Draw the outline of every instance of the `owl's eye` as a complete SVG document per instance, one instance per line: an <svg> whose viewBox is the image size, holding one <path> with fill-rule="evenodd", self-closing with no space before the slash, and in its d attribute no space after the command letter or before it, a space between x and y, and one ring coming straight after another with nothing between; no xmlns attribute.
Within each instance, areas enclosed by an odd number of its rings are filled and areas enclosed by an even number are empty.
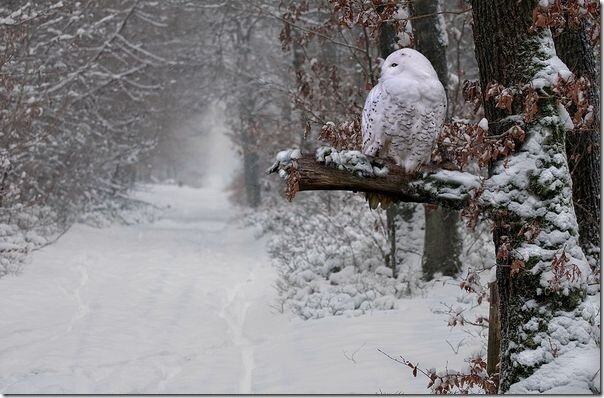
<svg viewBox="0 0 604 398"><path fill-rule="evenodd" d="M398 66L398 64L397 63L393 63L389 66L394 67Z"/></svg>

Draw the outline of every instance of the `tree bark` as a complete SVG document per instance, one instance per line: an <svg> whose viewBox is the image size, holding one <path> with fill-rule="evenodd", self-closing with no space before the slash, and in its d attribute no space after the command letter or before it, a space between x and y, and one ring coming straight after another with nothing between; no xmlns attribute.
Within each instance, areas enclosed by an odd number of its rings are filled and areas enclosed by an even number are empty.
<svg viewBox="0 0 604 398"><path fill-rule="evenodd" d="M439 78L448 94L447 86L448 78L448 71L446 55L446 32L442 15L438 14L440 10L440 0L413 0L414 15L422 15L422 18L414 19L412 24L415 41L415 49L421 52L432 64L436 71Z"/></svg>
<svg viewBox="0 0 604 398"><path fill-rule="evenodd" d="M248 205L253 208L257 207L260 203L261 198L260 185L260 180L259 157L257 152L253 150L255 144L249 136L249 132L243 132L243 160L244 176L246 195Z"/></svg>
<svg viewBox="0 0 604 398"><path fill-rule="evenodd" d="M425 205L425 225L424 248L422 260L422 272L425 280L432 280L435 274L439 273L446 276L453 276L461 271L461 263L459 257L462 247L458 229L459 215L459 210L452 209L439 206L435 206Z"/></svg>
<svg viewBox="0 0 604 398"><path fill-rule="evenodd" d="M495 387L495 391L490 391L487 393L496 393L499 385L499 367L500 349L501 341L499 307L500 303L499 301L497 283L492 281L489 285L489 327L487 352L487 372L493 381Z"/></svg>
<svg viewBox="0 0 604 398"><path fill-rule="evenodd" d="M578 243L578 229L572 207L570 174L565 154L565 138L564 125L556 104L550 81L546 80L539 92L538 112L534 120L523 125L528 138L514 155L505 161L496 161L490 166L489 180L498 184L486 189L482 198L500 209L494 214L494 241L497 252L497 280L501 329L500 392L530 390L530 385L516 383L529 378L564 349L573 350L569 343L580 345L574 336L566 340L558 340L548 334L550 324L561 317L577 317L575 311L584 298L586 291L586 279L589 269ZM473 26L482 92L486 93L487 83L495 81L507 87L530 84L538 73L545 74L553 43L549 29L536 32L531 31L533 9L537 6L537 0L494 0L487 2L480 0L471 0L474 20ZM509 115L523 115L523 96L516 96L510 112L497 108L493 100L483 100L490 134L500 134L512 127L518 119ZM569 272L573 266L580 270L579 275L564 280L566 290L553 289L557 272ZM555 170L559 178L555 186L544 181L550 167ZM529 361L524 354L537 349L544 354L535 361ZM534 225L538 232L537 237L529 238L526 233L528 225ZM540 210L523 211L522 205L535 202ZM556 270L553 263L563 256L571 257ZM565 238L556 240L550 238L559 234ZM570 221L566 224L558 222L563 218ZM511 271L515 263L517 272Z"/></svg>
<svg viewBox="0 0 604 398"><path fill-rule="evenodd" d="M595 123L586 131L575 130L567 134L566 143L566 150L573 183L573 201L579 227L579 237L581 246L590 260L592 267L599 267L600 249L600 185L601 181L600 168L600 99L599 80L597 72L597 61L583 22L577 30L566 29L558 36L554 38L557 55L577 77L584 77L590 81L589 102L594 106Z"/></svg>
<svg viewBox="0 0 604 398"><path fill-rule="evenodd" d="M300 191L330 191L335 190L357 192L369 192L385 194L403 202L440 204L448 208L459 209L465 207L472 198L471 193L481 185L480 177L464 172L444 170L425 167L414 175L406 174L401 167L390 161L369 156L361 155L366 161L362 169L367 169L368 165L382 168L387 167L387 173L383 173L371 175L359 175L360 168L348 167L333 163L327 164L317 159L316 155L304 154L290 162L277 162L266 172L271 173L287 172L286 181L287 186L295 186L293 194ZM331 148L331 154L336 153L341 156L355 151L344 150L340 151Z"/></svg>
<svg viewBox="0 0 604 398"><path fill-rule="evenodd" d="M397 278L397 243L397 218L400 212L399 203L392 203L386 210L386 221L389 247L388 262L387 266L391 267L393 278ZM381 56L384 59L396 49L395 46L397 40L395 27L389 23L383 23L380 29L379 42L379 48Z"/></svg>
<svg viewBox="0 0 604 398"><path fill-rule="evenodd" d="M461 265L459 258L461 251L461 241L458 230L459 212L455 210L440 207L424 206L425 218L424 250L422 260L423 275L426 280L431 280L436 272L448 276L454 276L460 271ZM414 0L414 14L426 16L413 21L413 28L415 40L415 48L423 54L433 65L441 82L446 90L448 98L448 72L446 54L446 34L443 17L437 13L441 10L440 0Z"/></svg>
<svg viewBox="0 0 604 398"><path fill-rule="evenodd" d="M244 181L247 203L250 207L255 208L260 204L261 197L260 182L259 157L257 149L257 141L253 126L254 121L253 108L253 93L247 92L240 96L238 107L240 120L239 127L239 137L241 141L243 156ZM236 39L240 50L237 55L237 65L239 69L244 71L249 68L250 41L252 36L253 24L246 26L242 23L238 22L236 31L237 37Z"/></svg>

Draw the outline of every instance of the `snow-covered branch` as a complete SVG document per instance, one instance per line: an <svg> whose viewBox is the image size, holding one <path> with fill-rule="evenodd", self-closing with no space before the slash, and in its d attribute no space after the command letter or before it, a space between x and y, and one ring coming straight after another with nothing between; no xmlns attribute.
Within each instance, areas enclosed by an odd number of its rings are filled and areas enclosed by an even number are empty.
<svg viewBox="0 0 604 398"><path fill-rule="evenodd" d="M350 150L337 150L331 147L319 147L314 154L301 154L299 150L286 150L279 153L275 162L267 173L277 173L286 180L287 194L290 199L299 191L324 190L340 190L358 192L372 192L386 194L405 202L428 203L439 204L451 208L464 208L481 184L481 178L470 173L425 167L414 174L406 174L403 169L390 160L381 159L365 155L358 151Z"/></svg>

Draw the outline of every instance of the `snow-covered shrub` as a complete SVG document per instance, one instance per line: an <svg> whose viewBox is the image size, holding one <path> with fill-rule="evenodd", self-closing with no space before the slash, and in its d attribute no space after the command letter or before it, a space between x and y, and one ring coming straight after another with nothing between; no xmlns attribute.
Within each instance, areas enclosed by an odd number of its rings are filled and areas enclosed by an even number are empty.
<svg viewBox="0 0 604 398"><path fill-rule="evenodd" d="M157 218L159 211L156 207L148 203L130 198L125 198L119 197L106 202L95 205L79 216L77 221L95 227L103 228L116 223L129 225L144 222L151 222Z"/></svg>
<svg viewBox="0 0 604 398"><path fill-rule="evenodd" d="M294 203L285 203L281 200L259 212L252 213L247 219L249 223L260 225L263 232L269 235L268 250L279 273L279 279L276 284L282 301L282 307L306 319L335 315L357 315L375 309L391 309L395 307L397 298L414 294L420 285L421 248L423 243L419 217L423 217L423 210L411 212L405 221L401 216L399 230L410 231L397 242L399 256L396 279L392 278L392 269L387 266L388 249L385 211L370 211L363 196L340 193L314 193L309 195L299 195Z"/></svg>
<svg viewBox="0 0 604 398"><path fill-rule="evenodd" d="M0 214L0 278L10 274L18 274L31 252L52 242L62 235L75 220L71 219L63 219L51 208L47 206L32 206L28 207L17 205L13 207L1 209ZM129 198L120 198L91 208L80 216L77 221L96 227L105 227L114 223L131 224L153 220L157 215L159 210L147 203Z"/></svg>
<svg viewBox="0 0 604 398"><path fill-rule="evenodd" d="M0 278L8 274L13 274L19 272L20 269L27 252L27 244L25 238L25 234L19 229L17 225L13 224L0 223Z"/></svg>
<svg viewBox="0 0 604 398"><path fill-rule="evenodd" d="M8 209L4 209L0 215L0 278L8 274L15 274L19 272L29 253L37 248L41 247L61 231L60 227L55 221L56 215L50 208L37 206L28 207L20 206L15 206L14 208Z"/></svg>

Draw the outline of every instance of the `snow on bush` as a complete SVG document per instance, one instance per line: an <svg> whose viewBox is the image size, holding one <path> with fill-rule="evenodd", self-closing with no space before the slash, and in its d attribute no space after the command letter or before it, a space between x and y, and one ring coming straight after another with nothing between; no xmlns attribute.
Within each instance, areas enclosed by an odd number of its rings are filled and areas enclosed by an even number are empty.
<svg viewBox="0 0 604 398"><path fill-rule="evenodd" d="M28 207L17 205L10 209L4 208L0 214L0 278L10 274L16 274L20 272L30 253L56 240L75 220L60 220L56 212L47 206L34 206ZM78 217L77 221L96 227L106 227L114 223L131 224L150 221L156 218L159 210L147 203L129 198L118 198L100 205L96 205Z"/></svg>
<svg viewBox="0 0 604 398"><path fill-rule="evenodd" d="M79 222L95 227L101 228L110 226L112 224L123 224L127 225L154 221L158 216L160 210L148 203L130 198L119 198L119 197L104 203L95 205L83 213L77 218Z"/></svg>
<svg viewBox="0 0 604 398"><path fill-rule="evenodd" d="M25 239L25 234L14 224L0 223L0 277L10 274L18 273L20 270L27 251L27 243Z"/></svg>
<svg viewBox="0 0 604 398"><path fill-rule="evenodd" d="M0 214L0 278L9 274L15 274L19 272L31 251L47 243L50 238L59 232L59 227L52 221L56 216L50 208L46 207L32 206L33 207L15 206L15 208L5 209Z"/></svg>
<svg viewBox="0 0 604 398"><path fill-rule="evenodd" d="M355 316L377 309L384 310L395 308L398 298L416 293L421 284L421 252L423 244L423 209L419 206L415 212L410 210L407 219L399 218L399 229L408 231L397 243L399 255L396 280L392 278L392 269L387 266L388 249L385 211L370 211L364 198L360 195L352 195L338 192L300 195L294 203L289 204L279 201L277 205L267 207L262 211L250 214L246 220L251 224L261 225L262 232L269 235L268 250L279 273L279 278L276 284L281 300L280 309L290 311L305 319L337 315Z"/></svg>
<svg viewBox="0 0 604 398"><path fill-rule="evenodd" d="M276 285L280 298L279 309L292 312L306 319L337 315L359 315L369 311L395 308L398 299L418 294L426 283L422 281L421 263L424 241L424 205L400 203L397 219L397 279L392 279L392 269L388 266L389 244L387 237L386 214L382 211L371 211L362 195L336 192L301 193L293 203L286 203L280 197L273 200L261 210L248 213L246 223L259 225L262 232L269 236L268 251L279 274ZM475 295L469 296L461 290L456 308L461 304L463 314L474 313L487 294L486 283L493 279L495 259L490 225L484 222L473 232L460 225L464 251L461 257L463 269L458 279L449 278L447 283L464 284L475 289Z"/></svg>

